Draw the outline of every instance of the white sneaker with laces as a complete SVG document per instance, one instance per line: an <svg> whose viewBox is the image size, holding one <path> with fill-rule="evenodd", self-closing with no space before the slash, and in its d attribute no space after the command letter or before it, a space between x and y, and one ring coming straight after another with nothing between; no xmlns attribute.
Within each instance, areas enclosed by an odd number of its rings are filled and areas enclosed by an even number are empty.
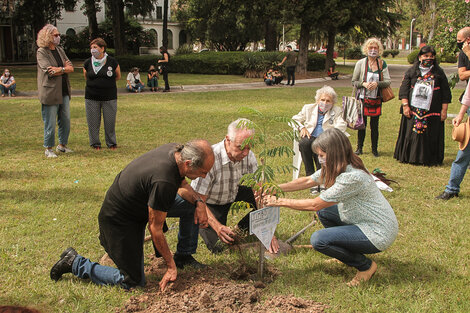
<svg viewBox="0 0 470 313"><path fill-rule="evenodd" d="M49 158L56 158L57 156L52 149L46 149L45 152L45 156Z"/></svg>
<svg viewBox="0 0 470 313"><path fill-rule="evenodd" d="M64 146L62 147L58 145L56 148L56 151L60 153L60 152L65 153L73 153L74 151L70 149L69 148Z"/></svg>

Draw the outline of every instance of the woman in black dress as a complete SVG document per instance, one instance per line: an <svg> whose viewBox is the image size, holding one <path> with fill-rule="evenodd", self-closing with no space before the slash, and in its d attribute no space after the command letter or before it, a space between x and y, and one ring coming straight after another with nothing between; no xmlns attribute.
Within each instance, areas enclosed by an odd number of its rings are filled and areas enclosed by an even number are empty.
<svg viewBox="0 0 470 313"><path fill-rule="evenodd" d="M393 157L401 162L406 163L430 166L442 164L444 156L444 122L447 117L447 111L448 105L451 101L451 93L445 73L438 65L435 59L436 52L432 46L424 46L419 51L417 59L410 69L406 72L400 88L399 95L402 105L400 111L402 115L400 129Z"/></svg>
<svg viewBox="0 0 470 313"><path fill-rule="evenodd" d="M160 52L162 56L162 59L158 60L158 65L160 65L161 71L160 73L163 75L163 79L165 83L165 88L162 92L169 92L170 88L168 80L168 67L170 59L170 57L166 47L162 46L160 48Z"/></svg>

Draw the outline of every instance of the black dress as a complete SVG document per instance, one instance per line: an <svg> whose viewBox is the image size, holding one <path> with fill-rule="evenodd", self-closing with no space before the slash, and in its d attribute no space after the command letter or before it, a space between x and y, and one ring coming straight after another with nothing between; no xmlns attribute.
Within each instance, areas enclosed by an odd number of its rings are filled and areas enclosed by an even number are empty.
<svg viewBox="0 0 470 313"><path fill-rule="evenodd" d="M440 113L442 109L442 103L451 103L451 93L445 73L438 65L434 65L428 74L422 76L419 67L419 63L415 63L405 74L400 88L399 95L400 99L406 98L410 101L411 118L404 117L402 106L399 111L402 115L400 128L394 154L394 158L401 162L415 164L430 166L442 164L444 156L444 133L445 125L440 119ZM413 90L417 80L434 79L434 88L431 103L429 110L415 108L411 102Z"/></svg>

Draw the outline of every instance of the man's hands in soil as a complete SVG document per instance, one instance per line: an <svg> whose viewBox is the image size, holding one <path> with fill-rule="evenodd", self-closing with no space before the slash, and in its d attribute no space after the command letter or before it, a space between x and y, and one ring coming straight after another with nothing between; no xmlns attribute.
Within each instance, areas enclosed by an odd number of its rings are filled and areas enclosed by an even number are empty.
<svg viewBox="0 0 470 313"><path fill-rule="evenodd" d="M231 229L231 228L224 225L221 225L217 233L218 236L221 241L227 244L231 244L234 240L235 234Z"/></svg>
<svg viewBox="0 0 470 313"><path fill-rule="evenodd" d="M171 282L175 281L177 277L177 270L175 265L175 268L168 268L162 279L159 283L160 291L163 292L168 283Z"/></svg>

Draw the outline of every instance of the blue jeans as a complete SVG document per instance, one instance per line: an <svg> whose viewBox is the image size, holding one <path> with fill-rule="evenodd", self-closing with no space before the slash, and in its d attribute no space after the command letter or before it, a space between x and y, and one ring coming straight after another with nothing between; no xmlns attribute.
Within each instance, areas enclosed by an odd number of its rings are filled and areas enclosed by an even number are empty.
<svg viewBox="0 0 470 313"><path fill-rule="evenodd" d="M460 193L460 185L464 177L470 162L470 144L468 144L464 150L459 150L456 157L455 161L452 163L451 170L450 178L447 186L446 187L445 191L449 193ZM467 115L470 116L470 107L467 111Z"/></svg>
<svg viewBox="0 0 470 313"><path fill-rule="evenodd" d="M333 205L317 212L320 221L325 228L317 231L313 233L310 240L313 248L319 252L339 260L349 266L354 267L360 271L364 271L370 268L372 261L364 255L380 252L369 240L360 229L356 225L346 224L341 221L340 218L337 205Z"/></svg>
<svg viewBox="0 0 470 313"><path fill-rule="evenodd" d="M55 146L55 133L56 119L58 123L58 130L59 144L67 145L70 131L70 98L68 95L63 97L63 101L62 104L52 105L46 105L42 104L42 116L44 124L44 147L48 148Z"/></svg>
<svg viewBox="0 0 470 313"><path fill-rule="evenodd" d="M144 90L144 85L141 83L136 84L134 87L133 87L129 85L126 86L126 89L130 92L135 92L137 89L139 92Z"/></svg>
<svg viewBox="0 0 470 313"><path fill-rule="evenodd" d="M194 223L194 214L195 206L177 195L173 205L168 212L167 217L180 217L178 239L177 249L176 253L181 254L192 254L196 252L198 237L199 226ZM72 266L72 273L77 277L85 279L90 278L93 283L100 285L120 285L128 290L130 286L122 283L124 276L119 269L112 267L100 265L99 263L93 262L79 254L75 259ZM141 263L141 280L138 286L145 286L144 263L144 257L142 254Z"/></svg>
<svg viewBox="0 0 470 313"><path fill-rule="evenodd" d="M16 85L17 84L13 84L9 87L6 87L2 85L0 85L1 89L2 95L4 94L8 94L9 90L10 91L12 95L13 94L15 93Z"/></svg>

